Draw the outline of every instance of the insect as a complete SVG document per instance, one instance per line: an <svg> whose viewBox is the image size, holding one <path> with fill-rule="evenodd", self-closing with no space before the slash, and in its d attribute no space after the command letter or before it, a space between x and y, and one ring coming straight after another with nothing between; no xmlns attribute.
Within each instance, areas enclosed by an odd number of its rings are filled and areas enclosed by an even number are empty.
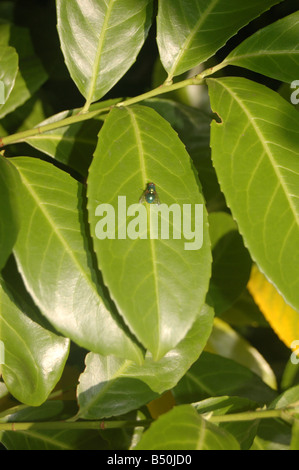
<svg viewBox="0 0 299 470"><path fill-rule="evenodd" d="M143 203L145 201L150 204L154 203L155 202L158 206L160 203L159 197L156 191L156 187L154 183L150 182L151 183L147 183L147 186L145 190L142 194L139 200L139 203Z"/></svg>

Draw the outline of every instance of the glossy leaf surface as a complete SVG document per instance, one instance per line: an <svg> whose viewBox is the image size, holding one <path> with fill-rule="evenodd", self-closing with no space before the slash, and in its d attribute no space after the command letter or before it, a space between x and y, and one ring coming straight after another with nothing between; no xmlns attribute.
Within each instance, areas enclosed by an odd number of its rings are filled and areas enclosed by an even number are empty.
<svg viewBox="0 0 299 470"><path fill-rule="evenodd" d="M37 159L18 157L12 160L19 171L22 179L23 187L20 197L22 202L22 227L15 249L17 263L27 288L42 312L55 327L59 331L74 341L90 350L103 353L104 355L112 353L140 361L140 352L123 330L116 314L112 314L98 282L91 257L88 250L88 238L83 213L84 209L83 186L68 175L51 164Z"/></svg>
<svg viewBox="0 0 299 470"><path fill-rule="evenodd" d="M151 22L152 4L151 0L131 0L124 2L120 0L97 0L69 2L62 0L57 0L58 30L66 64L73 79L80 91L89 103L97 100L107 93L124 74L134 62L144 42Z"/></svg>
<svg viewBox="0 0 299 470"><path fill-rule="evenodd" d="M299 276L298 272L299 254L299 161L298 157L299 117L298 112L275 92L266 87L243 78L224 78L217 80L208 80L212 108L221 118L221 123L212 122L211 137L212 157L222 190L237 222L245 244L259 268L276 287L290 305L299 310Z"/></svg>
<svg viewBox="0 0 299 470"><path fill-rule="evenodd" d="M170 78L183 73L208 59L234 35L237 31L263 12L280 1L276 0L254 0L242 3L238 0L192 0L192 3L188 0L164 0L159 3L159 10L157 20L157 39L161 60Z"/></svg>
<svg viewBox="0 0 299 470"><path fill-rule="evenodd" d="M116 109L111 112L99 134L99 140L90 169L88 180L88 207L90 224L99 266L111 295L125 321L142 344L152 352L154 359L159 359L185 336L195 320L204 302L210 276L211 262L207 218L200 187L192 170L190 159L183 145L167 122L149 107L136 106L131 108ZM149 182L154 182L161 204L139 204L139 200ZM188 241L183 232L182 220L184 204L189 205L194 233ZM154 228L154 219L159 217L159 209L163 210L162 220L168 223L169 232ZM176 211L176 215L169 219L168 209ZM195 214L195 203L202 216ZM110 211L103 218L104 211ZM119 196L125 197L119 201Z"/></svg>

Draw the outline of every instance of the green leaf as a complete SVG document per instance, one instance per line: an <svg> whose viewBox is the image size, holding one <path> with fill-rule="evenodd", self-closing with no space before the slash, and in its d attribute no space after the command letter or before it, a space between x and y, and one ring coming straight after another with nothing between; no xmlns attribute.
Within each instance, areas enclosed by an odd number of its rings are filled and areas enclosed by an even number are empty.
<svg viewBox="0 0 299 470"><path fill-rule="evenodd" d="M221 123L212 122L211 137L212 157L222 190L237 222L245 243L259 268L274 285L292 307L299 310L299 277L298 273L299 253L298 248L299 226L299 161L298 157L299 117L298 112L280 96L266 87L243 78L225 78L214 80L208 80L212 108L221 118Z"/></svg>
<svg viewBox="0 0 299 470"><path fill-rule="evenodd" d="M260 423L258 428L257 433L252 446L250 450L290 450L291 436L291 426L287 423L281 420L275 419L263 419Z"/></svg>
<svg viewBox="0 0 299 470"><path fill-rule="evenodd" d="M210 235L212 246L212 254L213 258L212 273L209 290L207 297L207 302L212 304L216 315L220 314L230 307L245 289L250 276L251 266L251 259L248 252L244 246L242 238L238 231L237 226L232 218L228 213L220 212L213 212L209 214L209 221Z"/></svg>
<svg viewBox="0 0 299 470"><path fill-rule="evenodd" d="M296 12L258 31L252 35L231 52L224 62L230 65L237 65L271 77L275 79L290 83L296 79L298 75L299 63L299 46L298 42L299 30L299 12Z"/></svg>
<svg viewBox="0 0 299 470"><path fill-rule="evenodd" d="M225 204L224 198L221 192L215 171L212 165L210 143L210 124L213 116L201 110L169 99L154 98L143 102L147 106L151 107L167 120L176 132L186 147L186 149L190 156L197 171L207 206L208 210L219 210L219 206L223 208Z"/></svg>
<svg viewBox="0 0 299 470"><path fill-rule="evenodd" d="M87 2L83 0L78 0L70 3L63 0L57 0L58 30L62 49L69 72L81 93L86 99L88 104L99 99L108 92L125 73L135 61L147 35L151 23L152 7L152 0L127 0L125 4L120 0L91 0Z"/></svg>
<svg viewBox="0 0 299 470"><path fill-rule="evenodd" d="M68 355L69 345L69 340L60 336L48 329L47 321L40 318L40 314L25 290L20 279L15 270L9 276L5 275L5 279L0 278L0 340L4 343L5 359L2 368L2 374L5 382L11 394L22 403L37 406L44 402L60 378Z"/></svg>
<svg viewBox="0 0 299 470"><path fill-rule="evenodd" d="M164 0L159 3L159 8L157 20L157 39L161 60L170 78L186 71L205 61L221 48L238 30L272 6L280 2L280 0L254 0L242 3L238 0L195 0L191 2L187 0Z"/></svg>
<svg viewBox="0 0 299 470"><path fill-rule="evenodd" d="M204 302L210 275L211 259L206 211L203 206L203 216L194 220L196 203L200 209L204 201L190 163L190 159L183 145L167 122L149 107L135 107L112 110L100 132L98 144L90 170L88 181L88 207L90 224L99 266L111 295L125 321L144 346L151 351L155 360L160 359L166 352L175 347L186 334L197 317ZM169 225L169 235L150 232L150 227L160 207L155 204L138 204L141 195L151 181L155 183L163 211L173 204L179 215ZM102 210L102 203L109 204L109 227L113 222L115 209L124 222L116 223L117 232L114 237L113 228L110 233L97 235L98 223L104 223L105 218L99 221L96 211ZM182 232L181 220L183 204L189 204L195 229L196 240L190 243ZM138 221L131 218L125 231L128 220L126 208L118 207L118 196L125 196L126 207L138 214L140 226L131 227ZM164 211L163 221L170 219Z"/></svg>
<svg viewBox="0 0 299 470"><path fill-rule="evenodd" d="M139 349L124 332L119 318L105 298L93 266L84 216L84 197L83 186L61 170L46 162L28 157L18 157L11 160L20 172L23 188L20 197L22 205L22 225L15 249L17 263L27 288L36 304L57 330L87 349L103 354L113 354L139 361L141 353Z"/></svg>
<svg viewBox="0 0 299 470"><path fill-rule="evenodd" d="M91 119L75 123L33 136L25 140L31 146L52 157L56 160L79 172L82 176L87 177L88 169L92 159L92 156L96 146L98 133L102 124L101 115L99 118ZM80 109L73 109L75 110L64 111L52 116L34 127L40 127L48 125L78 114ZM113 99L91 105L90 111L111 106L120 100L118 99Z"/></svg>
<svg viewBox="0 0 299 470"><path fill-rule="evenodd" d="M229 358L243 365L251 370L261 377L266 384L268 384L271 388L276 389L277 387L276 379L273 371L268 363L255 347L253 347L250 343L227 324L219 318L215 318L213 331L209 338L206 348L207 351Z"/></svg>
<svg viewBox="0 0 299 470"><path fill-rule="evenodd" d="M269 324L255 303L252 297L247 289L246 289L230 308L221 314L221 318L232 326L237 328L244 327L258 327L269 328Z"/></svg>
<svg viewBox="0 0 299 470"><path fill-rule="evenodd" d="M299 385L297 385L290 388L282 393L270 404L269 409L274 409L285 408L289 406L294 406L296 405L298 409L299 386Z"/></svg>
<svg viewBox="0 0 299 470"><path fill-rule="evenodd" d="M154 361L151 354L147 352L144 363L139 366L128 360L119 360L113 357L104 358L90 352L86 359L86 369L80 377L80 383L77 390L80 408L79 416L88 419L97 419L126 413L131 410L135 409L153 399L159 394L173 388L201 353L210 334L213 320L213 312L210 307L204 306L199 317L185 337L176 348L170 351L159 361Z"/></svg>
<svg viewBox="0 0 299 470"><path fill-rule="evenodd" d="M0 253L0 270L3 268L11 252L18 235L19 225L19 210L17 194L20 183L20 179L17 171L11 163L0 155L0 244L1 248Z"/></svg>
<svg viewBox="0 0 299 470"><path fill-rule="evenodd" d="M291 439L292 435L292 429L290 424L280 419L269 419L261 421L258 428L257 434L252 447L253 450L290 450ZM272 402L267 409L274 409L285 408L296 403L298 404L298 399L299 385L289 389L281 394L276 398Z"/></svg>
<svg viewBox="0 0 299 470"><path fill-rule="evenodd" d="M0 47L0 59L1 63L0 76L0 81L3 88L1 88L0 103L0 111L2 106L7 100L9 96L14 85L18 70L18 55L15 49L12 47L6 46L8 47ZM1 95L3 90L3 96ZM2 102L2 97L4 99Z"/></svg>
<svg viewBox="0 0 299 470"><path fill-rule="evenodd" d="M173 392L175 397L176 403L196 402L206 398L224 395L244 397L261 404L267 403L275 398L277 394L269 387L255 374L247 368L230 359L225 358L217 355L204 352L196 362L192 366L174 389Z"/></svg>
<svg viewBox="0 0 299 470"><path fill-rule="evenodd" d="M0 118L13 111L20 106L34 94L47 79L47 75L41 63L34 50L30 35L29 30L10 24L0 24L0 46L13 46L17 51L19 58L19 70L15 79L14 86L5 104L0 108Z"/></svg>
<svg viewBox="0 0 299 470"><path fill-rule="evenodd" d="M143 435L140 441L135 448L135 450L239 450L240 448L238 443L232 435L207 421L199 415L193 407L188 405L182 405L175 408L159 417Z"/></svg>
<svg viewBox="0 0 299 470"><path fill-rule="evenodd" d="M224 396L220 397L214 397L203 400L193 405L199 414L207 414L209 418L212 416L221 416L236 413L255 410L257 407L256 403L245 398ZM219 427L226 430L235 437L240 444L242 450L246 450L250 448L255 437L259 421L255 420L253 421L240 421L223 423L219 423Z"/></svg>
<svg viewBox="0 0 299 470"><path fill-rule="evenodd" d="M84 372L80 377L80 382L78 388L78 398L80 409L78 416L85 419L95 419L120 415L136 409L157 397L157 394L151 390L147 384L137 378L133 377L127 372L133 362L115 358L111 356L106 358L89 352L86 358L86 368Z"/></svg>

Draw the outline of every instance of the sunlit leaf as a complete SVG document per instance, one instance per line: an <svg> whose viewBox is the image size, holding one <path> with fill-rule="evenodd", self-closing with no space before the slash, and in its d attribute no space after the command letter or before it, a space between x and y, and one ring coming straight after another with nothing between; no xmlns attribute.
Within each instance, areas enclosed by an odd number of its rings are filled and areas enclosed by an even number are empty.
<svg viewBox="0 0 299 470"><path fill-rule="evenodd" d="M211 137L212 157L222 190L253 260L255 260L259 268L276 287L290 305L299 310L299 275L298 271L299 257L299 161L298 157L299 115L295 109L275 92L266 87L243 78L208 79L212 108L220 117L221 123L212 122Z"/></svg>
<svg viewBox="0 0 299 470"><path fill-rule="evenodd" d="M101 131L88 178L88 201L89 219L99 266L111 295L125 321L142 344L152 352L154 359L158 360L184 337L197 317L204 302L210 275L211 258L207 225L207 218L200 187L192 170L190 159L183 145L167 122L149 107L136 106L131 108L114 109L107 118ZM161 234L161 229L154 231L153 220L159 209L165 210L161 218L167 223L167 212L173 203L176 213L169 221L169 233ZM155 183L161 205L138 204L140 197L150 181ZM97 223L106 225L98 215L103 207L99 204L109 204L108 233L97 234ZM184 203L190 209L193 233L187 238L183 228ZM139 215L138 224L129 230L129 223L135 224L137 220L130 218L128 224L127 211L133 203L131 216ZM194 212L203 209L202 217ZM114 224L115 217L123 222ZM125 197L120 203L119 196Z"/></svg>

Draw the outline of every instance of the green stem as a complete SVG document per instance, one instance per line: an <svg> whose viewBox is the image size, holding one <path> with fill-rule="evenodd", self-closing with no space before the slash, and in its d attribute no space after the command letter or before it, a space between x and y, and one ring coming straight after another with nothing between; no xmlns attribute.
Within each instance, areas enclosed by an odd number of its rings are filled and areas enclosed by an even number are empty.
<svg viewBox="0 0 299 470"><path fill-rule="evenodd" d="M76 123L91 119L98 115L109 112L114 107L121 107L128 106L159 95L170 92L191 85L198 85L203 83L202 75L198 75L198 76L187 79L180 82L170 84L166 82L166 83L148 92L142 94L136 97L130 98L115 105L87 112L83 112L85 107L79 110L77 114L61 120L28 130L17 133L6 137L0 138L0 147L3 147L7 145L21 142L27 139L41 134L47 132Z"/></svg>
<svg viewBox="0 0 299 470"><path fill-rule="evenodd" d="M279 418L283 419L288 421L292 416L289 409L272 409L270 410L262 410L243 412L231 414L223 415L214 415L209 418L207 418L209 422L214 423L234 422L247 421L251 421L260 419Z"/></svg>
<svg viewBox="0 0 299 470"><path fill-rule="evenodd" d="M114 105L99 109L88 111L90 104L88 99L83 108L79 109L77 114L64 119L28 130L17 133L6 137L0 138L0 148L9 144L13 144L21 142L27 139L56 129L67 126L93 118L101 114L107 113L114 107L125 107L162 94L171 92L190 85L199 85L203 84L205 77L213 74L228 65L228 62L225 60L214 67L205 70L197 76L193 77L174 83L167 81L159 87L135 97L127 99Z"/></svg>
<svg viewBox="0 0 299 470"><path fill-rule="evenodd" d="M145 420L135 421L125 420L123 421L80 421L76 422L62 421L36 422L14 422L0 423L0 431L19 431L40 430L62 430L66 429L71 430L85 429L94 430L104 430L109 429L122 428L147 427L153 420Z"/></svg>

